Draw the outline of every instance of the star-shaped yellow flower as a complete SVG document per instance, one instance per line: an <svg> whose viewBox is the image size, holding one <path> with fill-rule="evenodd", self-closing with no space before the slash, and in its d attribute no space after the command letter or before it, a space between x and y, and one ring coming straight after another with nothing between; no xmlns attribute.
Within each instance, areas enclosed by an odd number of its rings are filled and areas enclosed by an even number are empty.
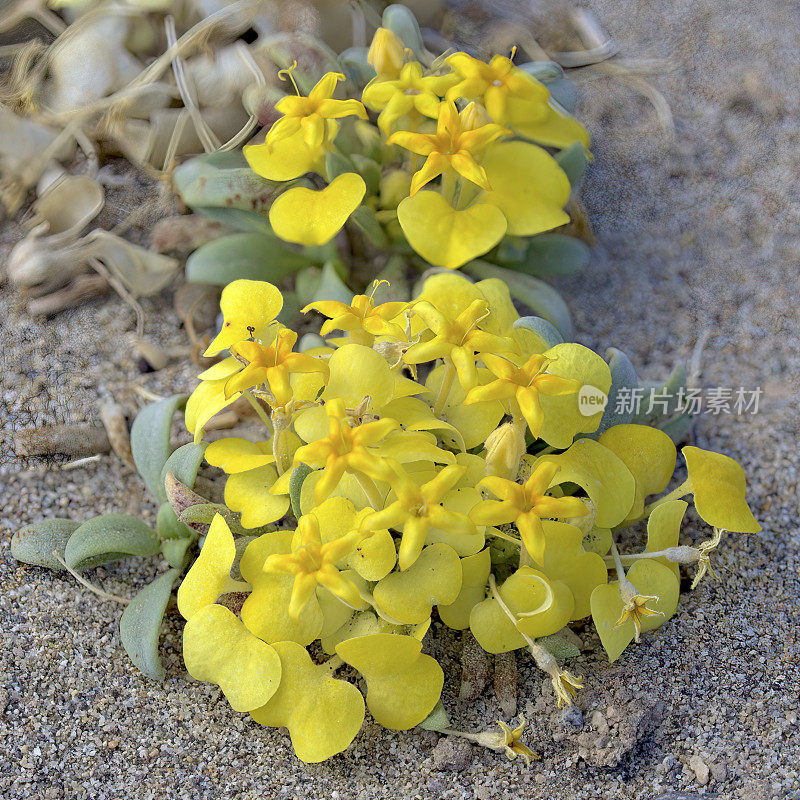
<svg viewBox="0 0 800 800"><path fill-rule="evenodd" d="M422 65L418 62L414 61L402 66L398 78L390 80L376 78L367 85L362 96L363 101L367 107L375 111L380 111L378 118L378 126L387 135L396 121L413 110L426 117L437 119L440 101L447 91L459 78L454 73L424 76Z"/></svg>
<svg viewBox="0 0 800 800"><path fill-rule="evenodd" d="M539 401L539 394L554 396L578 393L581 387L580 381L560 377L546 372L550 359L543 355L538 354L531 356L520 368L509 360L490 354L482 355L482 360L487 367L498 379L485 385L473 387L469 392L465 400L466 404L485 401L510 399L514 398L534 437L538 438L544 422L544 414Z"/></svg>
<svg viewBox="0 0 800 800"><path fill-rule="evenodd" d="M559 671L551 680L557 699L557 705L559 709L564 705L568 706L573 704L573 700L579 689L583 688L583 681L582 677L576 676L567 671Z"/></svg>
<svg viewBox="0 0 800 800"><path fill-rule="evenodd" d="M398 465L394 465L395 479L390 481L398 499L387 507L369 515L362 521L362 529L369 530L392 528L403 531L399 551L399 564L402 571L414 563L424 547L429 529L433 527L452 533L469 535L477 532L475 525L467 515L444 508L441 502L444 497L458 482L466 472L466 466L451 465L444 468L432 479L419 487Z"/></svg>
<svg viewBox="0 0 800 800"><path fill-rule="evenodd" d="M389 336L402 341L406 340L405 332L402 326L393 320L397 319L409 305L404 302L391 302L375 305L373 296L378 284L376 280L372 295L355 295L349 305L338 301L319 301L311 303L302 309L302 314L314 309L329 318L323 325L320 332L323 336L335 330L342 330L351 334L351 339L357 344L372 345L374 336Z"/></svg>
<svg viewBox="0 0 800 800"><path fill-rule="evenodd" d="M273 399L269 404L276 408L283 408L294 398L289 376L293 373L311 373L318 372L328 376L328 367L325 361L303 353L295 353L292 349L297 339L297 335L294 331L284 328L279 330L274 342L268 346L255 341L243 341L231 346L231 352L247 365L243 369L229 378L225 385L226 397L255 386L266 384Z"/></svg>
<svg viewBox="0 0 800 800"><path fill-rule="evenodd" d="M411 196L433 179L444 173L454 172L484 189L491 189L485 170L476 161L488 145L510 131L495 123L485 124L471 130L464 122L464 111L459 114L453 101L443 101L439 107L436 133L430 134L407 131L397 131L388 138L387 144L396 144L416 154L427 157L423 167L413 175L410 192Z"/></svg>
<svg viewBox="0 0 800 800"><path fill-rule="evenodd" d="M501 500L486 500L476 505L470 513L471 520L480 525L497 525L514 523L518 529L527 551L540 564L542 560L545 541L542 519L572 518L585 516L590 513L583 501L574 497L555 498L546 494L558 469L557 464L545 462L538 465L524 484L494 476L485 477L478 485L488 489Z"/></svg>
<svg viewBox="0 0 800 800"><path fill-rule="evenodd" d="M357 116L363 119L367 118L366 110L361 102L353 99L347 100L332 99L337 83L345 79L344 74L336 72L327 72L305 97L299 94L286 96L276 103L275 108L282 116L270 128L265 141L270 146L301 131L305 142L311 151L317 151L323 148L329 136L327 121L349 116Z"/></svg>
<svg viewBox="0 0 800 800"><path fill-rule="evenodd" d="M619 628L629 620L633 623L635 631L634 640L639 643L642 626L643 618L651 616L664 616L663 612L649 608L647 603L659 601L659 597L654 595L640 595L633 584L629 580L620 581L620 593L623 603L622 613L614 627Z"/></svg>
<svg viewBox="0 0 800 800"><path fill-rule="evenodd" d="M454 366L461 384L467 391L477 384L476 354L507 352L514 346L510 339L488 333L478 327L479 322L490 314L487 300L475 299L468 307L454 318L449 318L425 300L415 304L414 311L425 323L434 335L432 339L412 345L403 356L406 363L413 364L444 358Z"/></svg>
<svg viewBox="0 0 800 800"><path fill-rule="evenodd" d="M320 504L332 493L346 472L369 481L373 479L387 479L392 473L376 447L389 433L401 427L396 420L385 418L354 426L350 423L355 421L348 414L343 399L333 399L325 404L329 430L327 437L309 443L298 448L294 457L294 464L302 463L324 470L323 475L315 487L314 493L315 503Z"/></svg>
<svg viewBox="0 0 800 800"><path fill-rule="evenodd" d="M459 52L449 56L446 61L462 77L448 92L448 98L482 98L489 114L496 122L506 124L508 117L508 105L515 100L533 101L540 103L546 108L550 93L545 86L516 66L511 59L501 55L495 55L488 64L463 52Z"/></svg>
<svg viewBox="0 0 800 800"><path fill-rule="evenodd" d="M511 761L521 754L529 766L531 759L541 758L520 741L526 725L525 717L521 713L518 717L518 725L512 730L508 724L501 720L496 721L501 730L490 729L477 734L468 734L457 731L445 731L449 733L470 739L483 746L498 751L502 750Z"/></svg>
<svg viewBox="0 0 800 800"><path fill-rule="evenodd" d="M295 576L288 610L292 619L298 619L303 609L315 593L318 585L326 588L352 608L363 609L365 605L360 596L358 587L350 580L342 575L334 564L353 550L364 537L365 533L354 531L325 544L322 543L318 521L315 515L309 514L299 518L297 532L301 538L299 544L292 553L269 555L262 568L266 572L288 573Z"/></svg>

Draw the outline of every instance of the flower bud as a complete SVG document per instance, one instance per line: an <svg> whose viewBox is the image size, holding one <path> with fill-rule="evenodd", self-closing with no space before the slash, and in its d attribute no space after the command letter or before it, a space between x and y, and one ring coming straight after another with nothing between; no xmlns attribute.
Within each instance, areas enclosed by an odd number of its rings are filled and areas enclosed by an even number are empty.
<svg viewBox="0 0 800 800"><path fill-rule="evenodd" d="M519 427L507 422L495 429L487 438L485 443L486 453L487 474L513 479L516 478L520 460L525 451L524 435Z"/></svg>
<svg viewBox="0 0 800 800"><path fill-rule="evenodd" d="M402 41L393 32L386 28L380 27L376 31L367 55L367 60L374 68L380 80L392 80L399 77L405 59L404 46Z"/></svg>
<svg viewBox="0 0 800 800"><path fill-rule="evenodd" d="M407 171L401 170L394 170L389 172L381 179L380 192L380 203L382 208L389 209L395 209L402 200L409 196L411 183L411 177Z"/></svg>
<svg viewBox="0 0 800 800"><path fill-rule="evenodd" d="M483 126L493 121L486 109L482 104L472 101L463 110L460 115L463 130L474 130Z"/></svg>

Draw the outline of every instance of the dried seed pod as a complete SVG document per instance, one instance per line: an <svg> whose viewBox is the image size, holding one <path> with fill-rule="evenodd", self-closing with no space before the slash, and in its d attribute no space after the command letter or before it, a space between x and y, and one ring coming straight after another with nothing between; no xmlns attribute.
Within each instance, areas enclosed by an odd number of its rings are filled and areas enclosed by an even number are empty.
<svg viewBox="0 0 800 800"><path fill-rule="evenodd" d="M186 509L196 505L207 504L210 502L192 490L176 478L172 472L167 472L164 483L167 498L173 510L178 518ZM208 529L208 525L202 523L186 522L188 526L202 534L206 533Z"/></svg>
<svg viewBox="0 0 800 800"><path fill-rule="evenodd" d="M82 230L103 208L105 197L103 189L94 179L84 175L64 175L51 183L34 204L31 225L47 224L46 233L51 236L60 235L66 239L79 235Z"/></svg>
<svg viewBox="0 0 800 800"><path fill-rule="evenodd" d="M100 405L100 416L107 434L112 449L126 465L135 468L131 447L130 436L127 419L124 411L121 406L110 399Z"/></svg>
<svg viewBox="0 0 800 800"><path fill-rule="evenodd" d="M503 715L509 718L514 716L517 712L517 685L518 675L515 651L496 654L494 658L494 690Z"/></svg>
<svg viewBox="0 0 800 800"><path fill-rule="evenodd" d="M489 680L490 674L490 660L489 656L478 643L470 631L466 630L463 634L463 641L461 661L462 665L462 677L459 698L460 702L470 702L480 696Z"/></svg>

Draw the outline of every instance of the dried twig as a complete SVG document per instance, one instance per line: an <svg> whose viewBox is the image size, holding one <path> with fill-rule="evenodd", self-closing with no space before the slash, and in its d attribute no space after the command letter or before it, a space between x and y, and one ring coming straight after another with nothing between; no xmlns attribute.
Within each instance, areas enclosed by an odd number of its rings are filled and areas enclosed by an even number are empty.
<svg viewBox="0 0 800 800"><path fill-rule="evenodd" d="M67 565L67 564L55 549L52 554L70 574L82 585L93 593L102 598L116 602L122 605L128 605L130 600L106 592L92 584L78 573Z"/></svg>
<svg viewBox="0 0 800 800"><path fill-rule="evenodd" d="M45 456L59 454L80 458L110 451L111 446L105 429L90 423L78 423L27 429L17 432L14 436L15 449L18 456Z"/></svg>
<svg viewBox="0 0 800 800"><path fill-rule="evenodd" d="M109 292L111 287L105 277L100 275L78 275L67 287L38 298L32 299L27 303L27 312L33 316L41 315L49 316L70 308L74 308L86 301Z"/></svg>

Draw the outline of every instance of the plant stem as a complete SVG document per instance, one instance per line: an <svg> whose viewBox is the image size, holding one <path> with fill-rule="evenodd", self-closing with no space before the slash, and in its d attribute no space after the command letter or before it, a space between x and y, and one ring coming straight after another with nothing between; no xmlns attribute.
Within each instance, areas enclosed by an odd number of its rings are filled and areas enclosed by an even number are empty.
<svg viewBox="0 0 800 800"><path fill-rule="evenodd" d="M249 390L244 390L243 394L260 419L269 430L272 431L272 424L270 419L266 412L259 402L253 397Z"/></svg>
<svg viewBox="0 0 800 800"><path fill-rule="evenodd" d="M673 500L680 499L693 491L691 481L688 479L679 486L667 494L648 505L644 507L643 515L638 519L643 519L648 516L657 507L665 503Z"/></svg>

